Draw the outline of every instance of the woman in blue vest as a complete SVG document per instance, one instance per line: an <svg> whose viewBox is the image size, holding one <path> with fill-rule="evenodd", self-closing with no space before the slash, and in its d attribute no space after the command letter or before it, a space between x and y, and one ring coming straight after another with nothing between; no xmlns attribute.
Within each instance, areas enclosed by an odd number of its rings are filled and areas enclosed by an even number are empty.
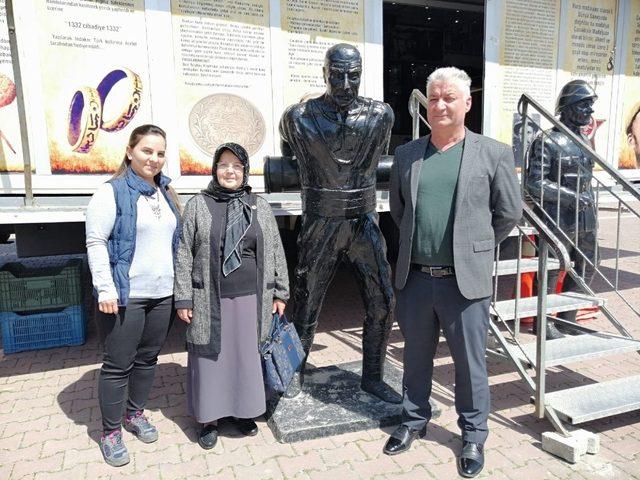
<svg viewBox="0 0 640 480"><path fill-rule="evenodd" d="M263 198L252 193L248 185L249 171L249 158L245 148L235 143L225 143L215 151L212 169L212 179L207 188L190 199L185 207L182 233L176 264L174 294L178 317L188 325L186 334L188 355L187 393L189 411L202 426L198 439L199 445L205 449L213 449L217 440L219 419L230 417L243 435L256 435L259 429L253 419L266 411L265 394L258 344L268 338L274 312L283 313L289 294L287 266L277 224L269 203Z"/></svg>
<svg viewBox="0 0 640 480"><path fill-rule="evenodd" d="M91 199L86 213L86 242L90 269L97 298L101 326L105 334L103 363L99 377L99 398L103 427L100 447L106 463L113 466L122 466L129 462L129 456L121 435L122 424L142 441L148 443L157 441L158 432L143 413L153 381L157 358L171 324L173 309L173 291L174 259L177 249L180 227L180 208L176 193L169 185L170 179L160 172L165 162L166 133L155 125L142 125L132 131L122 164L111 180L101 186ZM126 396L126 413L123 419Z"/></svg>

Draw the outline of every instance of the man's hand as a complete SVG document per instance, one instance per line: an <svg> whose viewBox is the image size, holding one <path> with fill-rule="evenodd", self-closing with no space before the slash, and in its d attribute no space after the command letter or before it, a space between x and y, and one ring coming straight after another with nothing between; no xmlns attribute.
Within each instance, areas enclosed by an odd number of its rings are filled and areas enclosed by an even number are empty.
<svg viewBox="0 0 640 480"><path fill-rule="evenodd" d="M284 312L286 306L285 302L279 299L274 299L272 313L276 313L277 312L279 316L282 316Z"/></svg>
<svg viewBox="0 0 640 480"><path fill-rule="evenodd" d="M180 308L181 309L177 309L177 314L180 319L184 322L188 324L190 324L193 316L193 311L192 309L188 309Z"/></svg>
<svg viewBox="0 0 640 480"><path fill-rule="evenodd" d="M118 303L117 299L113 299L109 300L106 300L98 303L98 308L100 312L107 314L114 314L118 313Z"/></svg>

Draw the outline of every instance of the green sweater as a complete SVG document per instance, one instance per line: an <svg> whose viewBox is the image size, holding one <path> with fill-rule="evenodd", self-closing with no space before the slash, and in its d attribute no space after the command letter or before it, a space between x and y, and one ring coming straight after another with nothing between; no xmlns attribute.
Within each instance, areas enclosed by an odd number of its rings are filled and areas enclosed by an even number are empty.
<svg viewBox="0 0 640 480"><path fill-rule="evenodd" d="M439 151L429 142L422 164L418 186L415 214L415 225L412 248L412 263L434 266L453 266L453 224L457 183L464 145L464 140L444 151Z"/></svg>

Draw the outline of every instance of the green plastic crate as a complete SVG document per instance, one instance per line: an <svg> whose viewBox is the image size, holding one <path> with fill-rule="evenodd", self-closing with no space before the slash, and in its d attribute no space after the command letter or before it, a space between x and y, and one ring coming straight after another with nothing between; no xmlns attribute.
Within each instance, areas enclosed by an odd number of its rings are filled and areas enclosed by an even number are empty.
<svg viewBox="0 0 640 480"><path fill-rule="evenodd" d="M74 259L61 266L29 268L19 263L7 263L0 270L0 312L19 312L61 308L82 303L82 259Z"/></svg>

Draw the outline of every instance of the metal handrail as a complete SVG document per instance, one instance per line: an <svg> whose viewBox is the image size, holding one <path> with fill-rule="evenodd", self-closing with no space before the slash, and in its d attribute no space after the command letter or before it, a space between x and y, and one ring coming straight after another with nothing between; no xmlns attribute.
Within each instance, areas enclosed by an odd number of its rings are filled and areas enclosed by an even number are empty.
<svg viewBox="0 0 640 480"><path fill-rule="evenodd" d="M536 110L556 128L582 149L582 151L600 167L615 179L623 188L626 192L631 194L636 200L640 201L640 191L630 182L616 169L610 165L589 145L584 143L578 136L562 123L553 115L527 94L522 94L518 103L518 110L524 121L533 121L526 114L526 107L529 105L533 106ZM522 148L523 160L526 155L526 149ZM526 133L526 122L521 130Z"/></svg>
<svg viewBox="0 0 640 480"><path fill-rule="evenodd" d="M593 262L584 252L578 242L578 229L571 235L561 229L558 224L559 206L554 219L543 207L544 197L531 199L543 216L556 227L559 236L570 244L583 261L583 267L588 265L593 271L634 314L640 317L640 307L634 304L620 292L618 283L620 266L619 260L620 248L620 230L622 207L626 208L636 219L640 219L640 212L611 188L606 186L600 178L594 176L591 180L595 182L595 205L599 209L600 192L605 191L611 194L618 203L615 252L615 279L611 282L599 267L597 252ZM616 169L610 165L601 157L584 141L528 95L523 94L519 100L518 109L522 116L524 126L522 130L526 131L527 122L531 122L542 130L541 126L527 113L530 106L534 108L539 114L550 122L554 129L562 133L588 157L614 180L621 187L623 191L637 201L640 201L640 191ZM601 306L600 310L620 333L629 338L633 337L629 332L606 306ZM568 272L586 293L594 296L594 292L584 279L584 267L582 274L572 269ZM522 148L522 164L526 167L527 148ZM551 136L547 140L562 148ZM523 146L529 142L523 136ZM578 182L580 178L580 170L578 170ZM560 176L560 165L557 172ZM578 225L577 217L574 224ZM545 134L543 130L543 140ZM578 212L576 207L576 217Z"/></svg>

